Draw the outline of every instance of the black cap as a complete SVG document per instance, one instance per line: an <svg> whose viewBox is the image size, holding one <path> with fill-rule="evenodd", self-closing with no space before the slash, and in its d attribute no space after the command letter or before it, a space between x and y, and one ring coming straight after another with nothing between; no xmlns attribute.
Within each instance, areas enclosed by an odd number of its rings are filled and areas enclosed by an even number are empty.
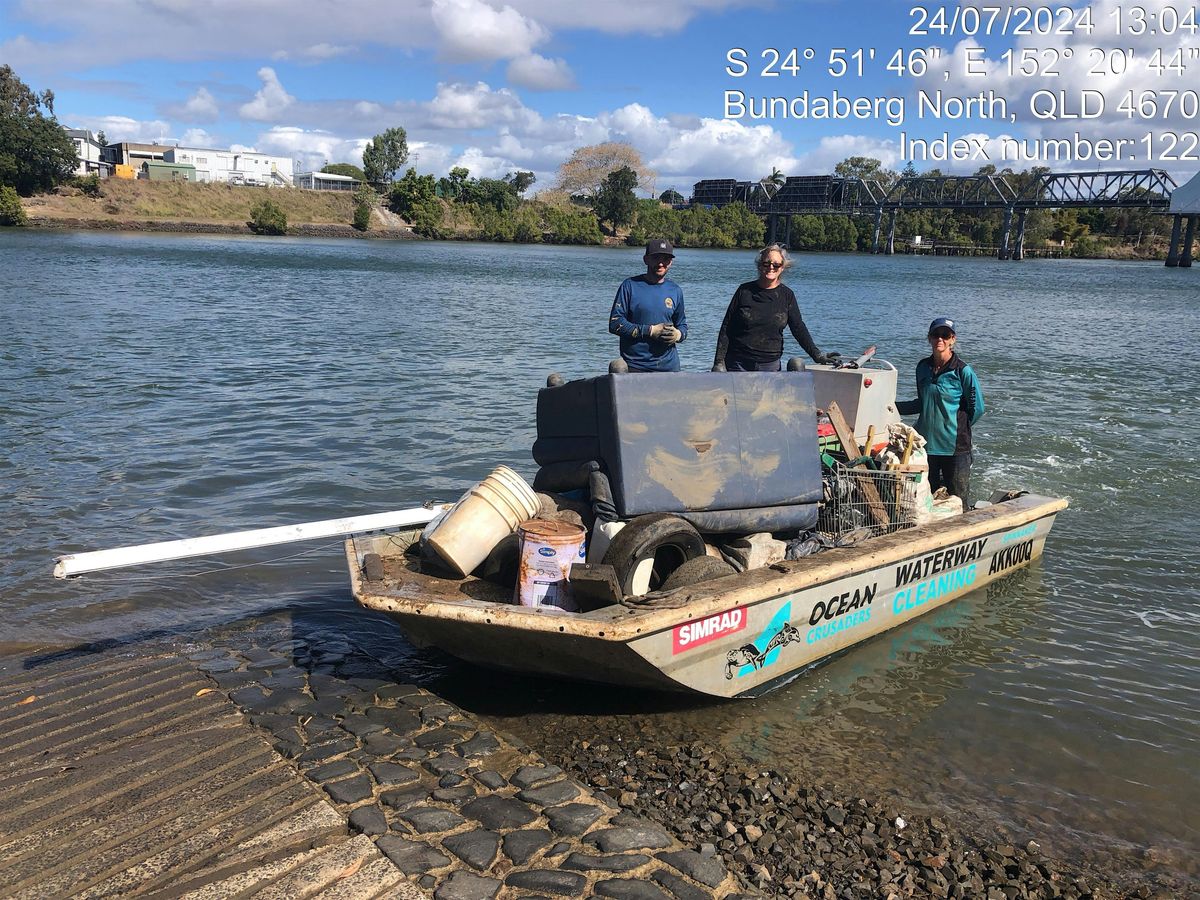
<svg viewBox="0 0 1200 900"><path fill-rule="evenodd" d="M932 336L936 330L943 329L948 329L953 335L957 335L954 321L947 317L940 317L933 320L929 327L928 334Z"/></svg>
<svg viewBox="0 0 1200 900"><path fill-rule="evenodd" d="M645 256L660 255L666 255L674 257L674 252L672 244L668 240L659 238L647 242Z"/></svg>

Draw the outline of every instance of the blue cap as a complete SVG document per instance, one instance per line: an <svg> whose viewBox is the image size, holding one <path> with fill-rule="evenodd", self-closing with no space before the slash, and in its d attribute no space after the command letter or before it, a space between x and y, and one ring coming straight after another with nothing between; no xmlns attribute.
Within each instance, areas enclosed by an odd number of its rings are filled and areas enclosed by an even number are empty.
<svg viewBox="0 0 1200 900"><path fill-rule="evenodd" d="M934 318L929 327L928 334L931 335L937 330L942 329L948 329L953 335L957 335L954 321L947 317Z"/></svg>

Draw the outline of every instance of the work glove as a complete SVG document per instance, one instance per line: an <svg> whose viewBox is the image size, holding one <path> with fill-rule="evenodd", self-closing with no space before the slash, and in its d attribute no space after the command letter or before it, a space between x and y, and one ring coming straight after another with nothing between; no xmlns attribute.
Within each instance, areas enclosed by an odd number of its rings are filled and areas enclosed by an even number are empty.
<svg viewBox="0 0 1200 900"><path fill-rule="evenodd" d="M666 326L661 323L651 325L647 333L647 337L654 339L660 339L663 331Z"/></svg>
<svg viewBox="0 0 1200 900"><path fill-rule="evenodd" d="M837 352L832 352L826 353L818 351L814 358L815 363L825 365L837 365L841 360L841 354Z"/></svg>
<svg viewBox="0 0 1200 900"><path fill-rule="evenodd" d="M668 323L663 326L659 339L667 343L672 345L680 341L682 337L682 333L673 325Z"/></svg>

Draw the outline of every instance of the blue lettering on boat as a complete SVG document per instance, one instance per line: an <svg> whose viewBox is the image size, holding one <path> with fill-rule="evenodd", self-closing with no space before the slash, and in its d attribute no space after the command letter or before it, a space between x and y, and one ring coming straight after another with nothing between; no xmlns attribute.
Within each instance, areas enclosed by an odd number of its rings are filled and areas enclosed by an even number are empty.
<svg viewBox="0 0 1200 900"><path fill-rule="evenodd" d="M919 607L946 594L958 591L967 587L974 583L976 575L976 567L973 563L964 569L953 571L896 592L893 601L893 613L900 614Z"/></svg>
<svg viewBox="0 0 1200 900"><path fill-rule="evenodd" d="M810 645L870 620L871 609L865 608L836 619L828 624L823 624L808 630L805 640Z"/></svg>
<svg viewBox="0 0 1200 900"><path fill-rule="evenodd" d="M1035 522L1007 534L1002 537L1000 543L1004 545L1018 541L1023 538L1032 536L1036 532L1037 523Z"/></svg>

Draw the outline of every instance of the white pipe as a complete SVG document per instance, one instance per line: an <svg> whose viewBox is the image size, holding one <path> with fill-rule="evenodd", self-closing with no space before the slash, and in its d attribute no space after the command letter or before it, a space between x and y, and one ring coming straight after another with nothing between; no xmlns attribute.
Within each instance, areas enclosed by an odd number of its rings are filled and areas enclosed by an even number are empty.
<svg viewBox="0 0 1200 900"><path fill-rule="evenodd" d="M219 553L306 540L427 524L445 507L438 505L431 509L423 507L359 516L147 544L61 556L57 558L54 573L55 577L62 578L87 572Z"/></svg>

